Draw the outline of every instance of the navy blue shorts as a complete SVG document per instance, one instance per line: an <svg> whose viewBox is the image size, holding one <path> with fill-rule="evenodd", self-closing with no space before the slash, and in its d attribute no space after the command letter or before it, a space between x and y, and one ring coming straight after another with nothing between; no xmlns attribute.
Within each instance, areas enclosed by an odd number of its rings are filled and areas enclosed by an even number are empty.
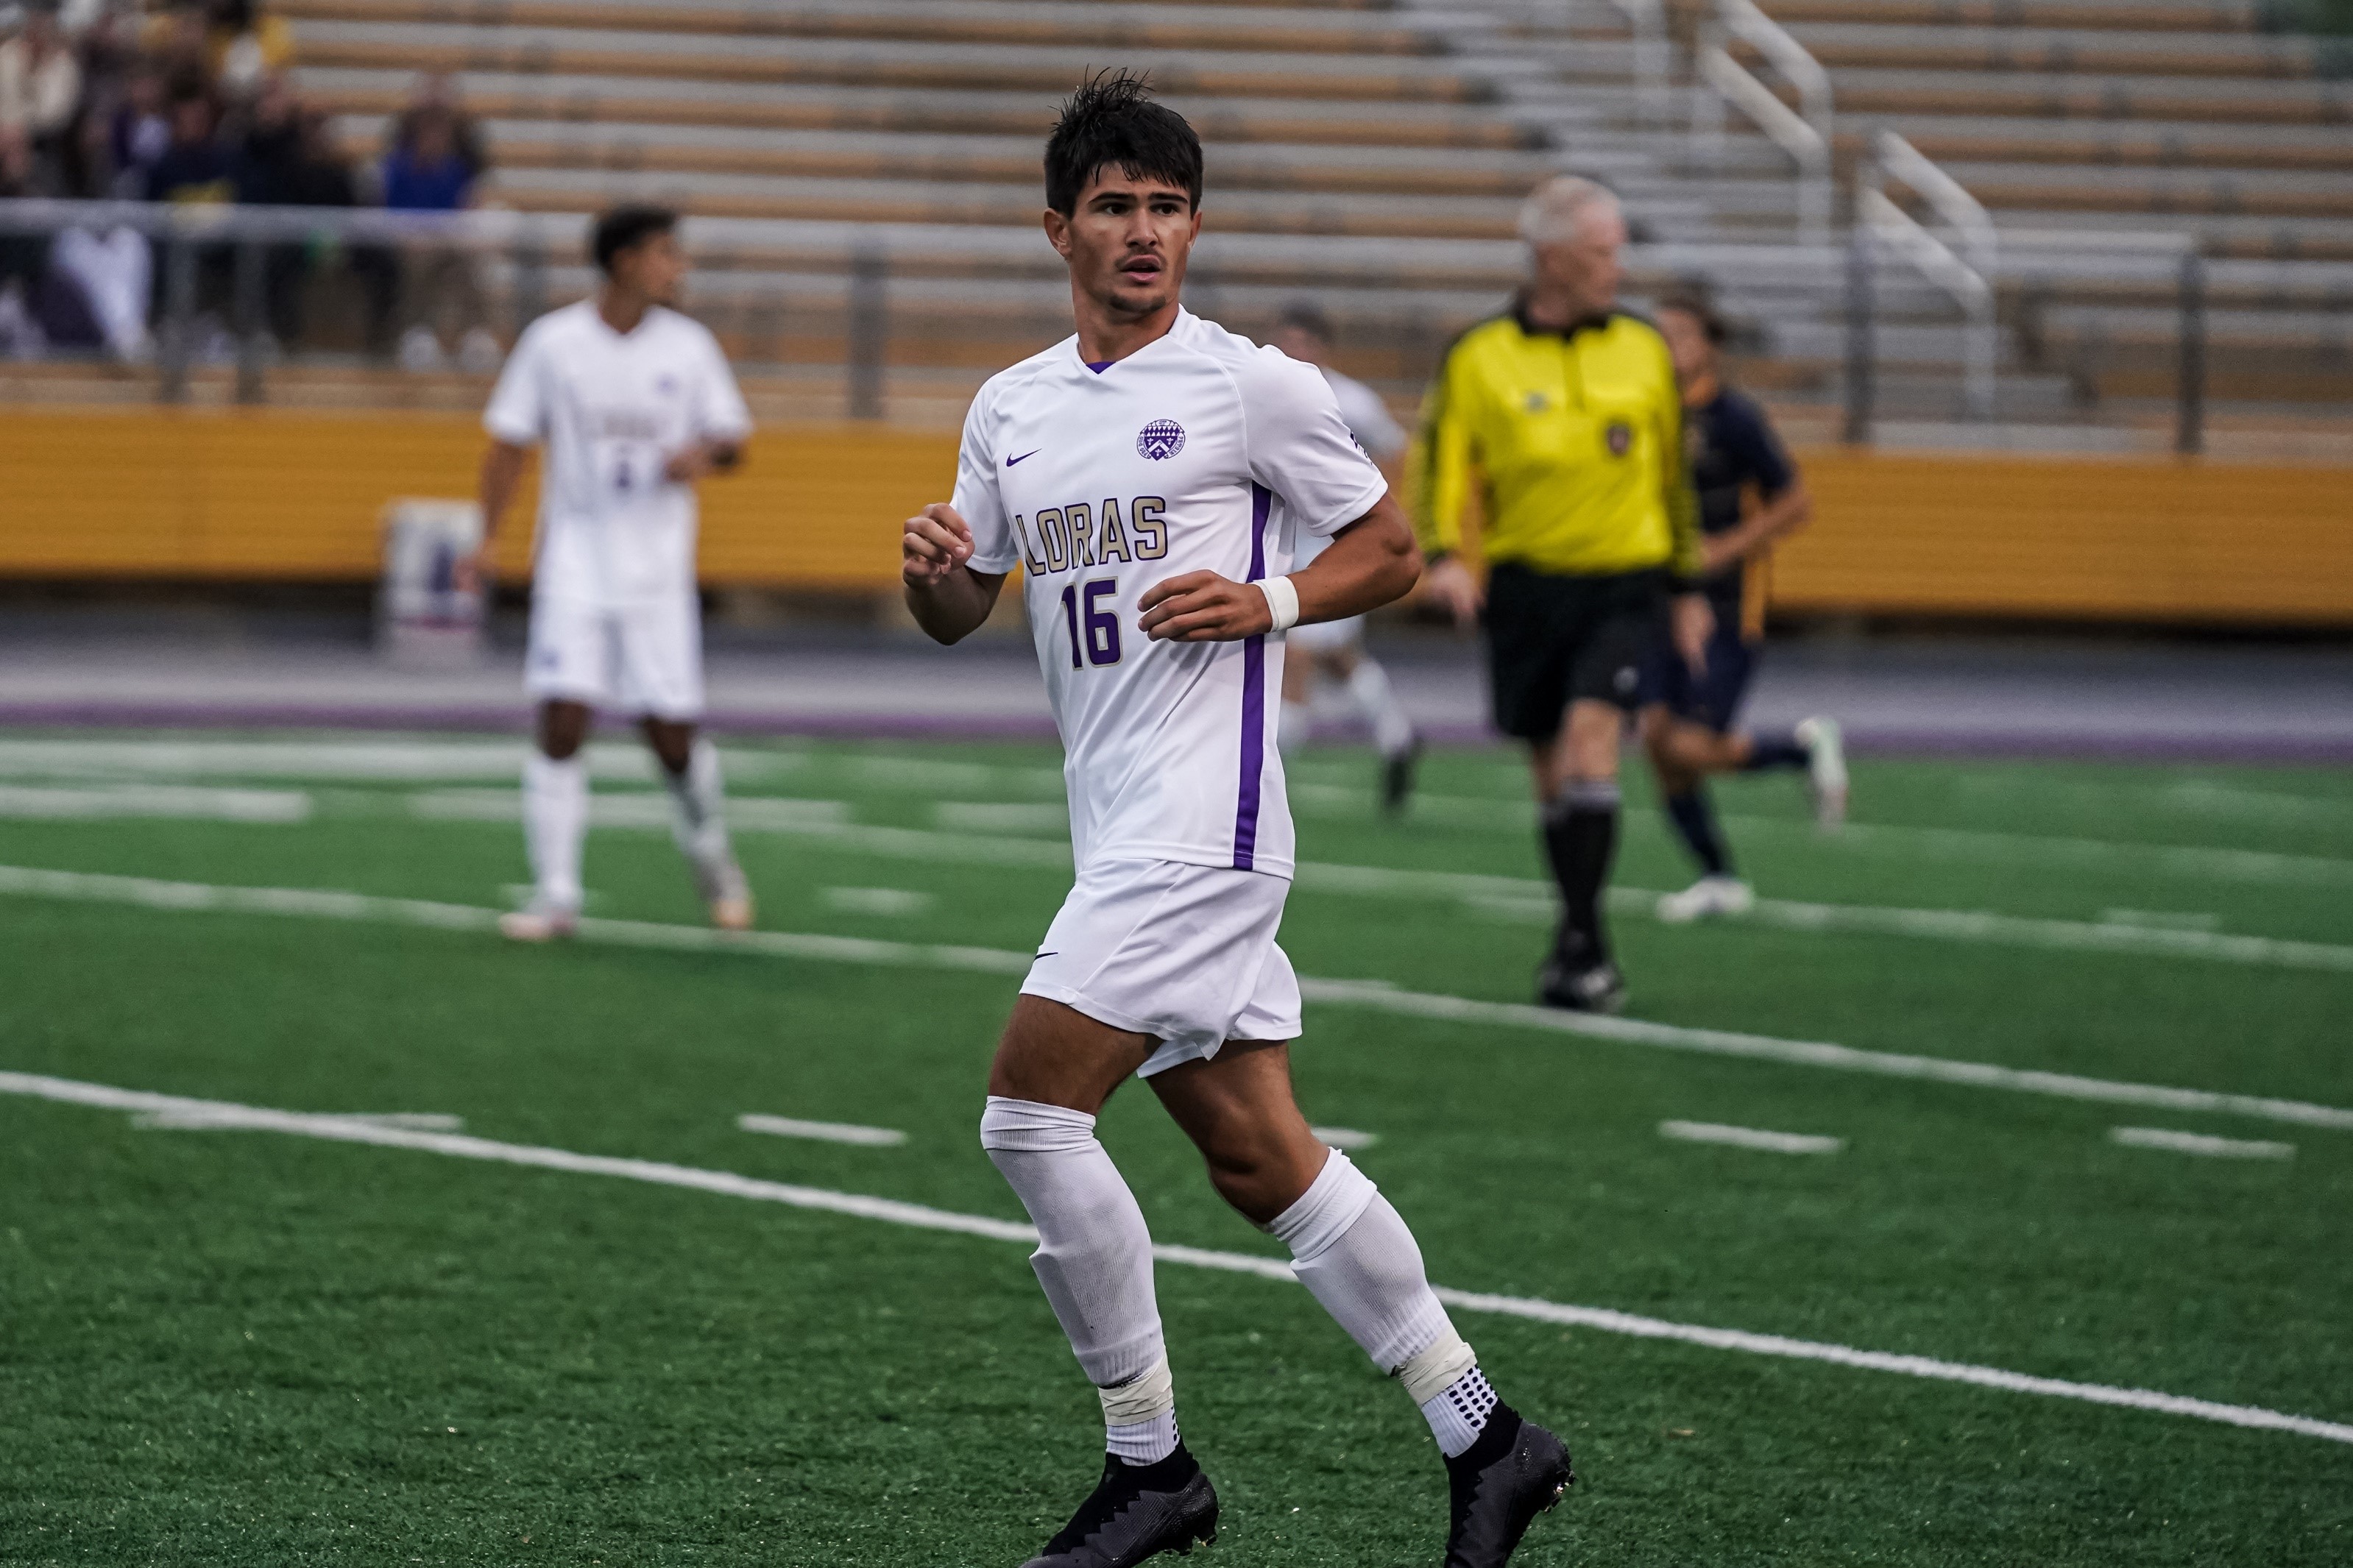
<svg viewBox="0 0 2353 1568"><path fill-rule="evenodd" d="M1716 626L1707 648L1705 673L1695 675L1669 642L1656 647L1645 668L1643 704L1663 704L1677 716L1722 733L1732 730L1756 668L1759 647L1743 636L1738 621L1719 610Z"/></svg>

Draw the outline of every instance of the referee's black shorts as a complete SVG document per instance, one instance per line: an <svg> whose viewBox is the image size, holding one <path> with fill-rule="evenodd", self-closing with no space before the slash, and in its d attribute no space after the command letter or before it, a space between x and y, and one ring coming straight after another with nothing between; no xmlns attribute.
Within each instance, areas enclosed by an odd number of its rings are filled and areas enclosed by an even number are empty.
<svg viewBox="0 0 2353 1568"><path fill-rule="evenodd" d="M1631 712L1642 700L1644 664L1666 637L1669 577L1663 567L1599 576L1542 573L1514 562L1494 565L1488 582L1485 618L1494 722L1507 735L1533 742L1549 742L1563 727L1567 705L1577 700L1607 700Z"/></svg>

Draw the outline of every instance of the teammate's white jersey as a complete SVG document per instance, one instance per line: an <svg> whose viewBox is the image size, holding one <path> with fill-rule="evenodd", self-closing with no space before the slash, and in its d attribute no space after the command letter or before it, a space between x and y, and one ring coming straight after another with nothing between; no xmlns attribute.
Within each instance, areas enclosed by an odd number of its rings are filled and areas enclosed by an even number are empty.
<svg viewBox="0 0 2353 1568"><path fill-rule="evenodd" d="M1072 836L1077 860L1155 859L1291 875L1294 840L1275 742L1282 642L1279 637L1210 643L1150 641L1138 627L1138 598L1165 579L1206 568L1240 582L1288 573L1297 537L1331 534L1370 511L1387 483L1350 437L1329 387L1314 370L1181 310L1169 334L1098 372L1082 360L1076 336L991 378L976 398L965 426L954 504L974 531L973 570L991 574L1025 566L1026 607L1065 751Z"/></svg>
<svg viewBox="0 0 2353 1568"><path fill-rule="evenodd" d="M1328 367L1321 367L1321 373L1335 396L1341 416L1360 447L1377 461L1388 461L1404 453L1409 440L1377 393L1366 384ZM1303 566L1322 552L1325 541L1311 537L1301 538L1293 566ZM1362 617L1348 617L1350 623L1359 623Z"/></svg>
<svg viewBox="0 0 2353 1568"><path fill-rule="evenodd" d="M495 438L517 445L544 443L534 578L534 594L617 607L692 594L695 580L696 500L693 486L665 481L662 469L670 456L698 440L743 438L752 428L748 412L713 335L688 316L655 306L626 336L612 330L589 300L543 315L523 332L501 374L483 419Z"/></svg>

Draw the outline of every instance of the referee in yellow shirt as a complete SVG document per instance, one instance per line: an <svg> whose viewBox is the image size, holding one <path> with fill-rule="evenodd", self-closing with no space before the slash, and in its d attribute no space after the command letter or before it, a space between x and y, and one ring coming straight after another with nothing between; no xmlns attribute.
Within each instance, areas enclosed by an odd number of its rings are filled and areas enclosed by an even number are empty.
<svg viewBox="0 0 2353 1568"><path fill-rule="evenodd" d="M1553 950L1539 973L1539 1000L1579 1011L1617 1011L1626 987L1612 959L1599 908L1619 832L1619 749L1626 721L1639 704L1645 659L1667 637L1696 670L1704 659L1713 616L1700 589L1700 537L1683 434L1683 409L1668 347L1652 325L1615 309L1627 230L1615 196L1593 182L1562 175L1537 188L1522 209L1519 230L1531 253L1531 278L1506 313L1469 329L1451 348L1427 398L1405 485L1431 589L1466 624L1484 614L1495 724L1528 745L1546 850L1564 906ZM1479 546L1487 566L1485 587L1461 554L1463 512L1475 489L1482 502Z"/></svg>

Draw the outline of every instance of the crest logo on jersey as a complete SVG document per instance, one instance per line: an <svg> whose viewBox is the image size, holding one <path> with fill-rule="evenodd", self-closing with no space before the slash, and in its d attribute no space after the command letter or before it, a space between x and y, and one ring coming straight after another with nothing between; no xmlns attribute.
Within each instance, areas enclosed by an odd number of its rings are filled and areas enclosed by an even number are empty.
<svg viewBox="0 0 2353 1568"><path fill-rule="evenodd" d="M1614 457L1624 457L1630 450L1632 439L1632 432L1630 426L1620 421L1611 421L1605 429L1605 442L1609 452Z"/></svg>
<svg viewBox="0 0 2353 1568"><path fill-rule="evenodd" d="M667 396L676 395L679 389L679 383L676 376L666 374L658 378L655 384L655 389L658 395Z"/></svg>
<svg viewBox="0 0 2353 1568"><path fill-rule="evenodd" d="M1525 412L1532 414L1538 414L1544 412L1549 405L1544 392L1532 390L1525 395L1524 404Z"/></svg>
<svg viewBox="0 0 2353 1568"><path fill-rule="evenodd" d="M1137 439L1137 448L1141 456L1150 460L1165 460L1172 458L1182 451L1187 437L1181 426L1173 420L1156 419L1143 426Z"/></svg>

